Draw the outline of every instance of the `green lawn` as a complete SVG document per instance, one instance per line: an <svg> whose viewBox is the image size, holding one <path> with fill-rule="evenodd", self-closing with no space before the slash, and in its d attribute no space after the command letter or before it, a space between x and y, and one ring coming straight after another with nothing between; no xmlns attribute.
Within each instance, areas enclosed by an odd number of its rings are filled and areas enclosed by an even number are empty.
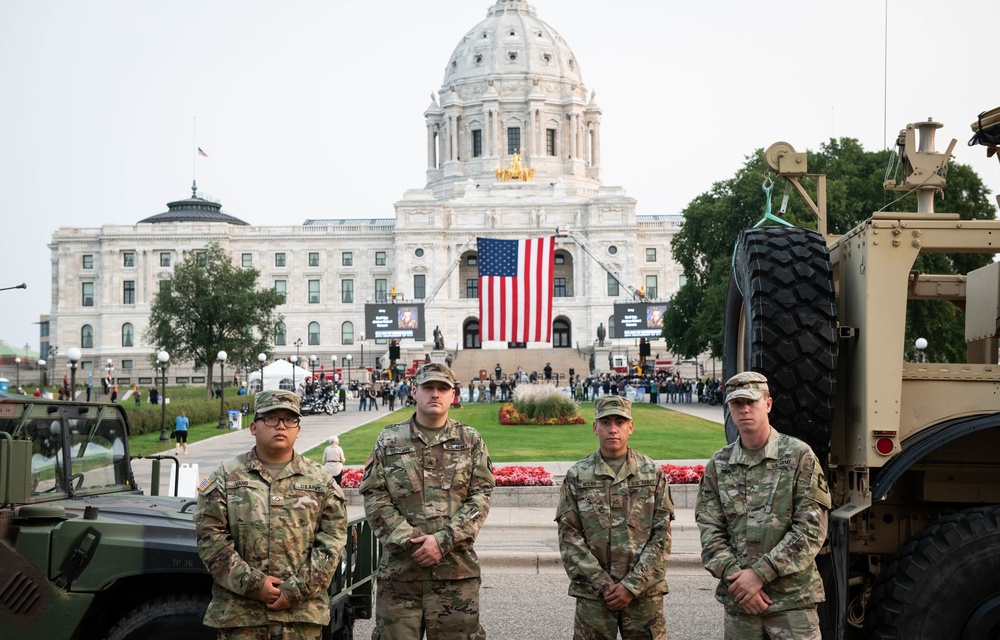
<svg viewBox="0 0 1000 640"><path fill-rule="evenodd" d="M499 424L499 404L467 404L450 412L452 418L471 425L482 434L494 462L574 461L582 458L596 450L598 445L592 427L594 411L592 403L581 403L581 413L587 423L583 425L539 426L505 426ZM651 405L633 405L633 414L636 427L628 442L633 448L657 460L686 459L706 459L725 444L724 427L720 424ZM349 465L360 465L367 458L378 434L385 425L408 418L414 410L406 408L340 435L340 441ZM319 461L325 446L319 446L307 452L306 457Z"/></svg>

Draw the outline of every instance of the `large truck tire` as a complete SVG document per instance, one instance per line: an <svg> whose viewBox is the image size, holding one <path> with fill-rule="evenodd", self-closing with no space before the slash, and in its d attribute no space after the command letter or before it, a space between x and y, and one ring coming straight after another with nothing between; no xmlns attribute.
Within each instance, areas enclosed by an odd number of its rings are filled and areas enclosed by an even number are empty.
<svg viewBox="0 0 1000 640"><path fill-rule="evenodd" d="M148 601L125 615L108 633L105 640L214 640L217 635L216 630L203 625L202 622L210 600L209 596L165 596Z"/></svg>
<svg viewBox="0 0 1000 640"><path fill-rule="evenodd" d="M865 621L865 638L885 640L977 640L1000 637L1000 507L989 506L958 512L924 528L899 549L879 578L872 593Z"/></svg>
<svg viewBox="0 0 1000 640"><path fill-rule="evenodd" d="M806 441L825 464L829 450L836 383L837 327L835 292L829 253L822 236L814 231L793 227L765 227L741 231L736 244L726 306L723 351L723 373L726 379L742 371L757 371L767 376L773 401L770 422L777 430ZM726 408L726 433L728 442L734 442L739 434Z"/></svg>

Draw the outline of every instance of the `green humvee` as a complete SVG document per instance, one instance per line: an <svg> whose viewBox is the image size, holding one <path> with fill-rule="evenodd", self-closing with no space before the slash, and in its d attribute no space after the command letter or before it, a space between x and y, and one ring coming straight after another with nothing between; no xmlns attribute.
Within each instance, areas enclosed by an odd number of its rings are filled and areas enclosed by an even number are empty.
<svg viewBox="0 0 1000 640"><path fill-rule="evenodd" d="M128 422L120 405L66 402L0 394L0 623L4 636L90 640L150 640L215 638L215 631L201 625L213 582L197 554L192 516L194 499L146 495L135 485L128 445ZM378 544L366 522L361 518L349 524L348 545L331 587L331 623L323 635L329 639L351 638L353 619L370 617L372 604L372 569L377 563Z"/></svg>

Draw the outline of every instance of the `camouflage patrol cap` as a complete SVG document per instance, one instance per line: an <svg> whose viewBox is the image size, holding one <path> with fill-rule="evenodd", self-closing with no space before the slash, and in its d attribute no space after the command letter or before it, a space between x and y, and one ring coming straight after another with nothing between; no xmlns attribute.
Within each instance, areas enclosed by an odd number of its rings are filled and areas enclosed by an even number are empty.
<svg viewBox="0 0 1000 640"><path fill-rule="evenodd" d="M610 415L618 415L626 418L632 421L631 408L631 401L623 397L611 395L599 397L595 403L595 421Z"/></svg>
<svg viewBox="0 0 1000 640"><path fill-rule="evenodd" d="M301 416L299 397L294 393L290 391L280 390L264 391L257 396L255 406L255 413L259 415L278 409L286 409L295 413L296 415Z"/></svg>
<svg viewBox="0 0 1000 640"><path fill-rule="evenodd" d="M429 382L436 381L442 382L453 388L456 383L454 375L451 369L446 365L439 363L430 363L419 369L415 378L415 384L418 386Z"/></svg>
<svg viewBox="0 0 1000 640"><path fill-rule="evenodd" d="M755 401L761 399L765 393L769 393L769 389L766 377L758 372L749 371L739 373L730 378L725 385L725 402L727 403L734 399L745 398Z"/></svg>

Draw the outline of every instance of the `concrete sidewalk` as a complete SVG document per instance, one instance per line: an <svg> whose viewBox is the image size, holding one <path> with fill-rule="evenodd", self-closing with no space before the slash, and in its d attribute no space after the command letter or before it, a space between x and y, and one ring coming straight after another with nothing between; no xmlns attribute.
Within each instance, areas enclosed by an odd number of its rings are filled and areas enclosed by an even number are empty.
<svg viewBox="0 0 1000 640"><path fill-rule="evenodd" d="M502 487L496 490L489 515L475 546L484 568L494 571L536 572L563 571L559 556L555 512L559 487L532 488L528 491ZM677 509L672 527L672 555L669 563L670 571L701 572L699 535L694 519L694 485L674 485L671 491ZM204 477L224 460L244 452L253 446L253 440L247 428L189 444L187 455L178 456L180 465L189 465L181 471L181 480ZM360 412L349 401L347 411L328 416L324 414L304 416L296 450L304 452L325 443L332 435L344 433L385 415L384 410ZM723 421L722 407L694 403L661 406L719 423ZM525 462L525 466L542 466L556 478L558 483L575 461ZM140 459L133 462L138 485L144 489L150 486L152 465L148 460ZM349 499L348 512L352 518L365 515L356 490L346 490ZM160 482L160 495L173 495L172 488L169 484L171 464L164 464ZM705 464L706 460L672 460L659 463L683 465ZM517 501L518 493L530 493L530 499ZM494 461L494 466L506 466L502 461ZM193 495L193 488L180 494ZM164 454L173 455L172 445ZM349 465L356 469L362 465Z"/></svg>

